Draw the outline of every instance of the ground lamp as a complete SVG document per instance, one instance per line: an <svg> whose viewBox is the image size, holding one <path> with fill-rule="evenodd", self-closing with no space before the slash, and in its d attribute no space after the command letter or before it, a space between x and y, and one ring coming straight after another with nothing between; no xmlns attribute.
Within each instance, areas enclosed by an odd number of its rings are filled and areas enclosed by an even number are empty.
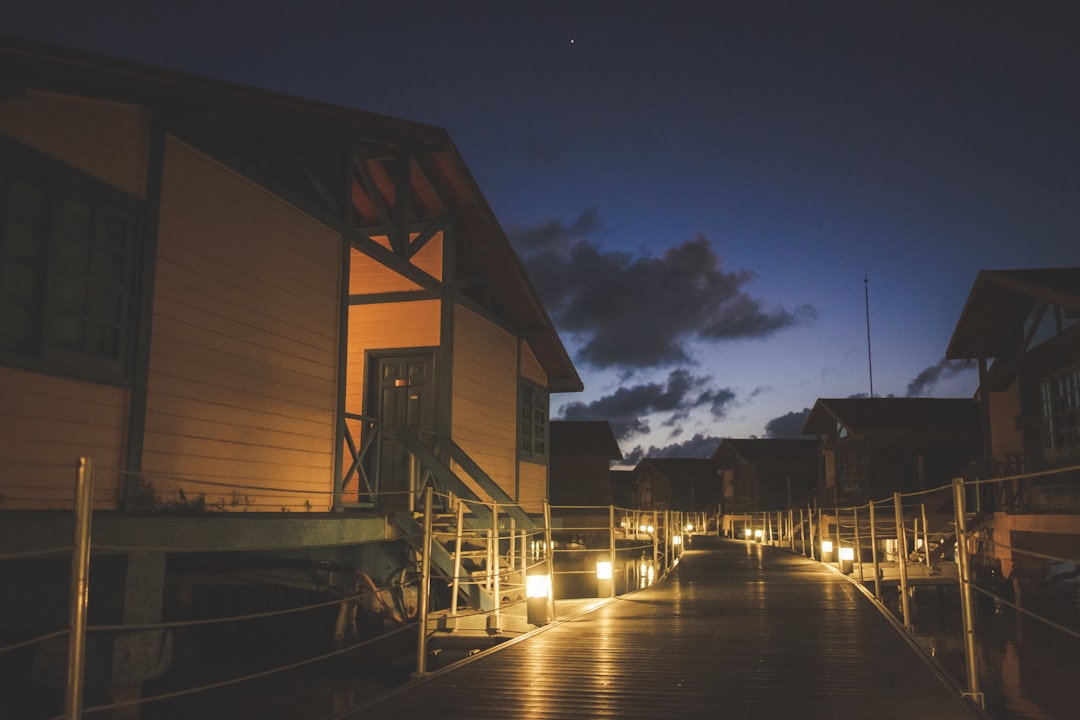
<svg viewBox="0 0 1080 720"><path fill-rule="evenodd" d="M842 572L848 574L852 571L854 560L854 547L845 547L839 548L839 558Z"/></svg>
<svg viewBox="0 0 1080 720"><path fill-rule="evenodd" d="M527 612L527 623L534 625L540 625L547 624L551 620L548 614L548 602L551 591L551 577L546 574L528 574L526 578Z"/></svg>
<svg viewBox="0 0 1080 720"><path fill-rule="evenodd" d="M612 565L610 560L599 560L596 565L597 589L597 597L603 598L613 596L612 575Z"/></svg>
<svg viewBox="0 0 1080 720"><path fill-rule="evenodd" d="M833 551L833 544L831 540L823 540L821 544L821 551L822 555L821 560L823 562L831 562L833 559L832 555Z"/></svg>

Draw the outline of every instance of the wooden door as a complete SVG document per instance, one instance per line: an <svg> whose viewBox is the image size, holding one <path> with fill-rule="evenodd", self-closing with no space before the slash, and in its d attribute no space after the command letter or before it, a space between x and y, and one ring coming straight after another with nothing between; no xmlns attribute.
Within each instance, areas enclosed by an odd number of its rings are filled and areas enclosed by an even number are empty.
<svg viewBox="0 0 1080 720"><path fill-rule="evenodd" d="M380 498L377 506L382 510L409 509L409 493L411 486L409 456L402 444L395 436L393 429L402 426L423 440L427 440L423 434L433 430L433 359L431 355L411 354L377 356L372 364L373 377L369 386L374 394L374 416L378 421L380 431L378 461Z"/></svg>

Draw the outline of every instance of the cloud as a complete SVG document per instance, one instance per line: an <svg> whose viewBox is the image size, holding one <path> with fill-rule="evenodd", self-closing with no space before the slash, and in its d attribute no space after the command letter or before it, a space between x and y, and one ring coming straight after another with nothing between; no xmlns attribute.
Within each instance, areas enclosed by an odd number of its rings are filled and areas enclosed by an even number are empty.
<svg viewBox="0 0 1080 720"><path fill-rule="evenodd" d="M799 411L793 411L769 420L765 425L765 438L797 438L802 437L802 429L812 408L807 407Z"/></svg>
<svg viewBox="0 0 1080 720"><path fill-rule="evenodd" d="M697 433L690 440L661 447L651 445L646 449L638 446L625 456L622 464L629 465L637 465L644 457L657 458L710 458L724 438L704 435Z"/></svg>
<svg viewBox="0 0 1080 720"><path fill-rule="evenodd" d="M749 271L726 272L707 238L701 235L667 250L659 258L620 251L605 251L585 237L600 226L595 210L589 209L569 227L556 219L535 227L514 229L510 234L529 273L557 327L583 342L574 360L599 368L643 368L668 366L692 361L686 345L694 339L715 342L767 336L781 329L813 320L817 313L811 305L804 305L793 310L768 306L748 294L744 288L755 276Z"/></svg>
<svg viewBox="0 0 1080 720"><path fill-rule="evenodd" d="M908 385L906 393L907 397L915 397L928 396L939 382L973 369L975 366L965 361L955 361L944 358L935 365L929 366L918 374Z"/></svg>
<svg viewBox="0 0 1080 720"><path fill-rule="evenodd" d="M675 420L685 419L692 410L705 407L717 419L724 418L735 399L735 393L728 388L715 388L710 386L712 378L708 376L695 376L687 369L677 369L669 373L666 383L652 382L620 387L615 392L588 403L573 402L563 406L559 419L572 420L606 420L610 422L614 433L619 440L624 440L634 435L649 432L648 414L669 412Z"/></svg>

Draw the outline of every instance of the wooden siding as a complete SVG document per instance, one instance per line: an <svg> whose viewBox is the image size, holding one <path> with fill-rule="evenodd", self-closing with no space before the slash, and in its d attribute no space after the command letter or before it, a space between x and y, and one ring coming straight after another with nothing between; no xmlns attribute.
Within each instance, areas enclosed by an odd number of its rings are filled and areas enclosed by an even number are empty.
<svg viewBox="0 0 1080 720"><path fill-rule="evenodd" d="M518 501L526 512L533 513L543 513L543 501L548 497L548 466L530 462L519 462L520 480L520 491Z"/></svg>
<svg viewBox="0 0 1080 720"><path fill-rule="evenodd" d="M254 184L171 137L166 146L143 462L144 474L162 501L176 501L182 489L189 501L200 495L223 510L328 510L332 499L336 393L341 236Z"/></svg>
<svg viewBox="0 0 1080 720"><path fill-rule="evenodd" d="M73 503L76 459L81 456L92 457L94 464L94 508L100 510L117 509L121 484L121 472L129 393L126 389L57 377L0 366L0 395L4 398L0 424L0 510L72 509Z"/></svg>
<svg viewBox="0 0 1080 720"><path fill-rule="evenodd" d="M452 436L459 446L501 487L513 498L516 492L517 394L517 362L516 339L510 334L473 312L458 306L455 310L455 333L453 355L453 400ZM487 494L477 491L483 499Z"/></svg>
<svg viewBox="0 0 1080 720"><path fill-rule="evenodd" d="M521 377L537 384L544 388L548 388L548 379L540 363L526 342L521 342Z"/></svg>
<svg viewBox="0 0 1080 720"><path fill-rule="evenodd" d="M548 497L548 487L549 469L547 465L522 460L519 464L519 501L524 507L526 511L531 513L542 512L544 499ZM548 379L540 363L528 344L522 340L520 344L521 357L520 362L520 376L545 388L548 388Z"/></svg>
<svg viewBox="0 0 1080 720"><path fill-rule="evenodd" d="M421 289L419 285L367 255L354 249L350 262L350 294L359 295L416 290ZM441 280L442 272L442 234L438 233L411 259L411 263L437 280ZM391 245L386 237L374 237L373 240L389 250Z"/></svg>
<svg viewBox="0 0 1080 720"><path fill-rule="evenodd" d="M349 311L346 412L360 414L364 408L365 352L371 350L387 350L399 348L433 347L440 344L440 300L424 300L407 302L352 306ZM350 428L354 439L359 439L359 424L350 420Z"/></svg>
<svg viewBox="0 0 1080 720"><path fill-rule="evenodd" d="M1011 387L1003 392L987 392L986 397L990 407L990 420L992 444L992 455L999 461L1005 461L1009 455L1024 455L1023 434L1018 422L1021 412L1019 385L1015 380Z"/></svg>
<svg viewBox="0 0 1080 720"><path fill-rule="evenodd" d="M29 90L25 96L0 101L0 131L18 141L137 197L144 198L145 193L151 114L147 109L131 105Z"/></svg>

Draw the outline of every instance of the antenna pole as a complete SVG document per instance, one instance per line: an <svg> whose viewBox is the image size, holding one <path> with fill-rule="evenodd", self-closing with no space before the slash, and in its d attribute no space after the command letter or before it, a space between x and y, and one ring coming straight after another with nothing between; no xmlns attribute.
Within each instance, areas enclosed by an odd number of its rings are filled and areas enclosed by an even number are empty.
<svg viewBox="0 0 1080 720"><path fill-rule="evenodd" d="M866 313L867 343L868 355L870 398L874 398L873 383L872 360L871 344L868 288L868 277L864 271L864 294Z"/></svg>

